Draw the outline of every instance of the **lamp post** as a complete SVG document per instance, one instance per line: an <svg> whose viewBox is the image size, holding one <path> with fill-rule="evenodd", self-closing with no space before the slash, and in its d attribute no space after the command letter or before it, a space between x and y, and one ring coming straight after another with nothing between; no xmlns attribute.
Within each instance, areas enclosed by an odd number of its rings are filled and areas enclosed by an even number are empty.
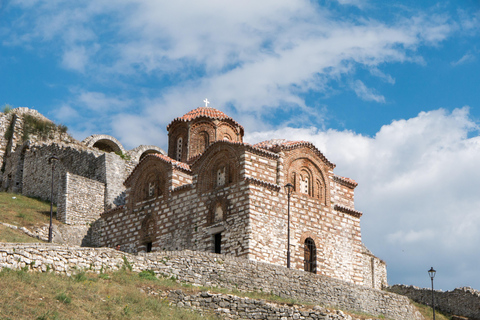
<svg viewBox="0 0 480 320"><path fill-rule="evenodd" d="M50 220L49 229L48 242L51 243L52 241L52 228L53 208L53 195L54 179L54 175L55 163L60 159L54 155L48 159L51 165L52 170L51 183L51 196L50 215Z"/></svg>
<svg viewBox="0 0 480 320"><path fill-rule="evenodd" d="M287 235L287 268L290 268L290 199L293 188L294 187L291 183L287 183L285 186L285 190L287 194L288 202L287 208L288 216Z"/></svg>
<svg viewBox="0 0 480 320"><path fill-rule="evenodd" d="M430 270L428 270L428 273L431 279L432 293L432 298L433 316L433 320L435 320L435 308L434 291L433 280L435 276L436 272L437 271L433 269L433 267L432 266Z"/></svg>

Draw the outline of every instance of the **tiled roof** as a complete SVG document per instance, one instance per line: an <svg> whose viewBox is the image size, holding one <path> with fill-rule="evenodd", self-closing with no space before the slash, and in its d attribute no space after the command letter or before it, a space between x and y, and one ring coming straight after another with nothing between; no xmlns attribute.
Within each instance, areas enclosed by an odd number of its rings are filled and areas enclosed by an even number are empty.
<svg viewBox="0 0 480 320"><path fill-rule="evenodd" d="M260 142L252 146L260 148L275 152L279 152L281 150L289 150L305 146L310 148L322 159L329 165L333 168L335 167L335 164L331 162L324 156L322 152L315 147L311 142L305 141L292 141L284 139L274 139Z"/></svg>
<svg viewBox="0 0 480 320"><path fill-rule="evenodd" d="M336 204L335 203L334 208L337 211L343 212L356 217L360 218L363 214L363 213L357 210L343 206Z"/></svg>
<svg viewBox="0 0 480 320"><path fill-rule="evenodd" d="M211 119L226 120L231 122L240 127L243 133L243 126L242 126L232 118L227 115L221 111L214 108L208 107L199 107L187 113L181 117L178 117L172 120L172 121L167 127L167 131L171 125L176 122L186 122L191 121L198 118L206 118Z"/></svg>
<svg viewBox="0 0 480 320"><path fill-rule="evenodd" d="M192 169L196 165L200 158L202 158L204 154L206 154L209 149L214 148L219 145L224 144L242 146L251 151L255 153L275 159L280 156L276 153L264 148L260 148L252 145L248 143L239 141L223 140L219 140L214 142L207 147L203 153L190 158L187 162L191 165Z"/></svg>
<svg viewBox="0 0 480 320"><path fill-rule="evenodd" d="M359 184L356 181L350 178L343 177L341 176L335 175L334 177L337 181L345 183L354 187L355 187Z"/></svg>
<svg viewBox="0 0 480 320"><path fill-rule="evenodd" d="M161 159L166 162L171 164L175 167L185 170L190 172L191 170L189 165L185 163L175 160L165 155L161 154L153 154L153 156L155 156Z"/></svg>
<svg viewBox="0 0 480 320"><path fill-rule="evenodd" d="M171 164L172 166L185 171L189 173L191 173L191 169L189 165L185 163L175 160L165 155L161 154L153 154L153 153L145 156L135 167L125 181L124 184L128 183L128 182L140 166L142 162L146 161L146 159L150 159L153 157L159 158L160 159L164 162Z"/></svg>

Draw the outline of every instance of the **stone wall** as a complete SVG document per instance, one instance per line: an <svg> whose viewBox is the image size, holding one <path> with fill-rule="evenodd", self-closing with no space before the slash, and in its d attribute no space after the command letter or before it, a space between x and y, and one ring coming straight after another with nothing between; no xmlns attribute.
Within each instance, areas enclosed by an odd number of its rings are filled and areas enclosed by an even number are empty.
<svg viewBox="0 0 480 320"><path fill-rule="evenodd" d="M68 224L89 224L100 218L100 214L104 211L104 204L105 184L98 181L70 173L66 171L62 185L62 191L59 196L57 207L57 219L62 222Z"/></svg>
<svg viewBox="0 0 480 320"><path fill-rule="evenodd" d="M462 287L446 292L434 290L435 307L439 310L450 314L467 317L472 320L480 320L480 291L478 291L468 287ZM422 304L431 305L432 299L432 293L431 289L412 286L399 285L388 287L388 291L407 296L414 301Z"/></svg>
<svg viewBox="0 0 480 320"><path fill-rule="evenodd" d="M371 251L362 243L362 250L363 272L364 284L373 288L379 289L383 289L388 286L387 279L387 273L386 266L386 262L373 255Z"/></svg>
<svg viewBox="0 0 480 320"><path fill-rule="evenodd" d="M265 300L260 300L241 297L225 294L215 294L208 292L203 292L195 294L186 294L180 290L159 293L154 291L147 292L156 296L160 294L172 304L182 308L187 308L204 313L214 314L223 319L258 319L281 320L307 319L310 320L357 320L357 318L351 316L341 311L333 310L318 306L307 306L291 304L266 302Z"/></svg>
<svg viewBox="0 0 480 320"><path fill-rule="evenodd" d="M118 270L124 263L124 255L135 271L150 270L167 277L175 276L178 280L196 285L221 287L234 290L263 292L301 301L348 310L384 316L390 319L408 320L423 319L415 308L404 296L356 285L327 277L245 259L216 254L187 251L150 253L146 254L132 255L106 248L98 249L62 246L45 244L1 244L0 249L0 267L5 268L18 269L28 265L31 269L44 272L50 270L69 275L82 269L98 272L109 270Z"/></svg>
<svg viewBox="0 0 480 320"><path fill-rule="evenodd" d="M386 283L386 268L376 259L372 268L365 268L360 229L360 213L351 208L337 209L337 203L353 207L353 182L333 179L333 170L327 165L322 165L313 152L304 148L289 152L290 160L285 162L285 168L275 153L221 140L210 146L202 157L191 166L178 166L177 162L165 157L147 156L126 181L126 206L102 214L103 228L100 246L112 247L119 244L125 252L134 253L147 250L158 251L189 250L213 252L218 249L222 253L286 267L287 239L287 197L283 187L290 163L300 155L304 157L295 169L299 172L304 167L318 170L311 177L312 182L320 179L324 193L304 193L297 190L291 196L290 212L291 216L290 235L291 267L296 269L305 270L306 253L305 248L308 239L314 242L312 272L357 284L363 284L380 288ZM318 164L307 162L307 155ZM223 171L223 182L219 183L218 178ZM147 196L147 190L152 187L152 196Z"/></svg>

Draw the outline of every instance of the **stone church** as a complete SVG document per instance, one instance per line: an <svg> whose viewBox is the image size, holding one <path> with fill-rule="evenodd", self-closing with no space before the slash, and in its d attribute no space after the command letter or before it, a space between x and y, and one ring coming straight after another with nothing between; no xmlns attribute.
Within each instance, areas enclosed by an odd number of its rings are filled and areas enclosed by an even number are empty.
<svg viewBox="0 0 480 320"><path fill-rule="evenodd" d="M386 267L384 262L376 257L362 244L360 224L361 213L354 208L354 190L357 184L354 180L333 174L335 164L331 162L311 143L304 141L270 140L253 145L243 142L244 128L227 114L213 108L200 107L174 119L168 126L168 154L154 153L144 156L125 181L125 204L104 212L96 224L99 234L99 245L109 247L120 245L122 251L134 253L156 251L189 250L214 252L282 266L287 266L287 245L290 241L291 268L324 275L357 284L380 288L386 284ZM287 184L293 185L288 202ZM290 224L288 229L288 208L290 212Z"/></svg>

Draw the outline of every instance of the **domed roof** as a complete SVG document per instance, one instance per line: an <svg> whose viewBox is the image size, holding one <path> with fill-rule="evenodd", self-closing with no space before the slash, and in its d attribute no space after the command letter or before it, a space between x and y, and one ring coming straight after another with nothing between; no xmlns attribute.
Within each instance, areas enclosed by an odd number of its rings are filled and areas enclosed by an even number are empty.
<svg viewBox="0 0 480 320"><path fill-rule="evenodd" d="M180 117L173 119L171 123L167 126L167 130L176 122L188 122L200 118L204 118L221 120L225 120L233 123L234 125L239 126L242 132L244 130L242 126L232 118L227 115L221 111L214 108L208 107L199 107L191 111Z"/></svg>

